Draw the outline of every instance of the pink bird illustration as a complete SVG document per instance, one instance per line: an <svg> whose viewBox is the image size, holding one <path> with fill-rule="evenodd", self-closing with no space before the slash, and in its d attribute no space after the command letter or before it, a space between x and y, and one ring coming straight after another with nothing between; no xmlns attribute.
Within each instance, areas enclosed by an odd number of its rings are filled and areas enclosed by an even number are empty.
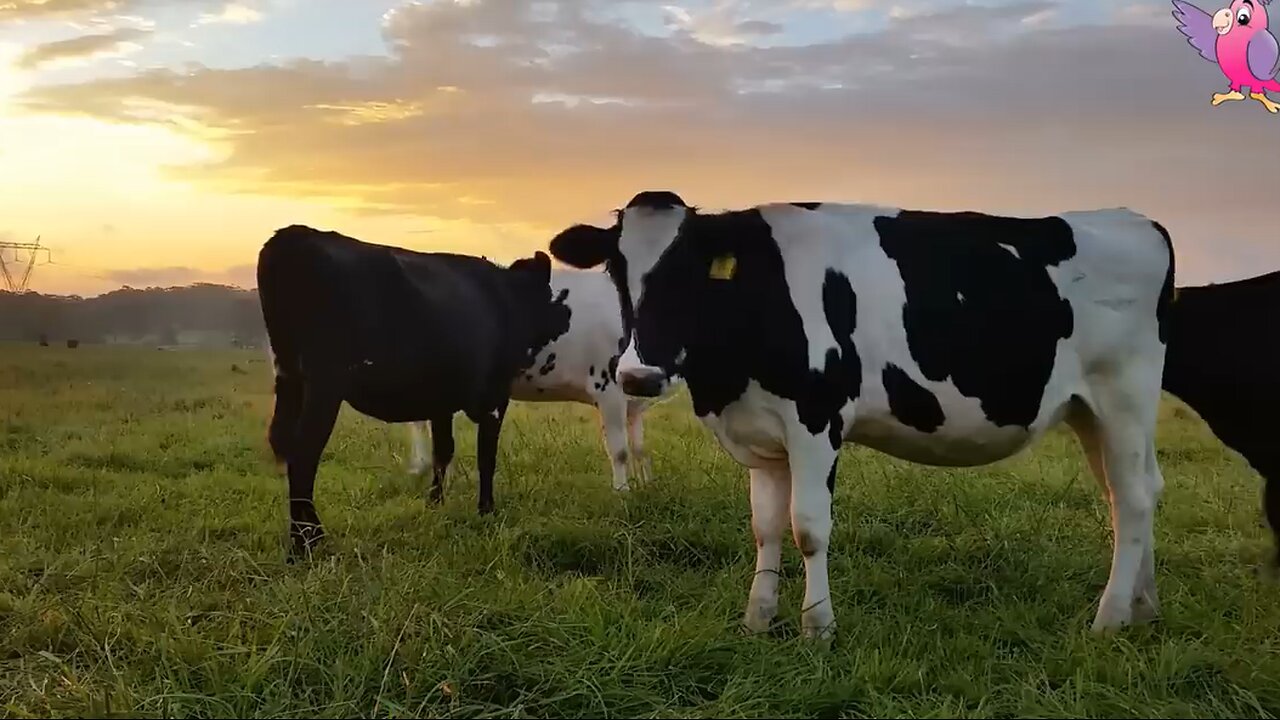
<svg viewBox="0 0 1280 720"><path fill-rule="evenodd" d="M1230 7L1218 10L1212 15L1183 0L1172 0L1174 6L1173 17L1179 22L1178 29L1205 59L1217 63L1230 83L1230 93L1214 93L1212 105L1217 106L1226 101L1245 100L1242 87L1248 87L1251 92L1249 97L1260 102L1272 113L1280 112L1280 107L1267 96L1267 90L1280 93L1280 43L1268 28L1267 7L1271 0L1232 0Z"/></svg>

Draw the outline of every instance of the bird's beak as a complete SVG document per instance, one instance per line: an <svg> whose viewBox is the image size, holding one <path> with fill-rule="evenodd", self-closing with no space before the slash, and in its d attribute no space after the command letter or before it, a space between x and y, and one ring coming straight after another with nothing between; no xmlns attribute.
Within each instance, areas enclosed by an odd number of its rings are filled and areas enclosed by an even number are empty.
<svg viewBox="0 0 1280 720"><path fill-rule="evenodd" d="M1230 8L1224 8L1217 11L1214 15L1212 21L1212 26L1219 35L1226 35L1230 30L1232 25L1233 17Z"/></svg>

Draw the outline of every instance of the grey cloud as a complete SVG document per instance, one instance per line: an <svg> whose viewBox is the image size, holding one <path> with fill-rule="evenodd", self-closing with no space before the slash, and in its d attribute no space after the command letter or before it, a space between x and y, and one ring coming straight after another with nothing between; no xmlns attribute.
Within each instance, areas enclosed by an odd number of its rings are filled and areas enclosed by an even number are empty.
<svg viewBox="0 0 1280 720"><path fill-rule="evenodd" d="M37 45L22 54L17 61L17 67L29 69L56 60L69 58L90 56L105 51L115 50L126 43L145 37L150 31L133 28L123 28L108 33L92 34Z"/></svg>
<svg viewBox="0 0 1280 720"><path fill-rule="evenodd" d="M762 20L743 20L736 23L735 28L739 33L758 36L776 34L782 31L783 27L779 23Z"/></svg>

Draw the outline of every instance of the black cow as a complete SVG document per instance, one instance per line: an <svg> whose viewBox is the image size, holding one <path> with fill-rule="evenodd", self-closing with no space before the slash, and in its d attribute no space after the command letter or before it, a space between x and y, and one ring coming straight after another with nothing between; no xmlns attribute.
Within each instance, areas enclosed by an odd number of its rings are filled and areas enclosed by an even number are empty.
<svg viewBox="0 0 1280 720"><path fill-rule="evenodd" d="M324 534L313 504L313 486L318 463L344 400L360 413L391 423L431 420L435 448L432 499L438 503L442 494L441 481L453 454L452 418L460 410L478 425L479 510L483 515L493 511L492 485L498 440L514 377L529 366L540 348L567 329L568 312L550 296L550 258L543 252L505 268L480 258L449 253L425 253L360 241L337 233L295 225L277 231L263 246L258 261L259 296L275 368L275 407L267 438L277 459L287 464L293 553L308 551Z"/></svg>
<svg viewBox="0 0 1280 720"><path fill-rule="evenodd" d="M1240 453L1265 480L1263 503L1267 519L1275 538L1276 553L1270 565L1280 571L1280 446L1275 415L1280 400L1280 333L1270 329L1271 314L1280 308L1280 271L1243 280L1213 285L1180 288L1172 307L1169 342L1163 380L1164 389L1194 410L1225 445Z"/></svg>

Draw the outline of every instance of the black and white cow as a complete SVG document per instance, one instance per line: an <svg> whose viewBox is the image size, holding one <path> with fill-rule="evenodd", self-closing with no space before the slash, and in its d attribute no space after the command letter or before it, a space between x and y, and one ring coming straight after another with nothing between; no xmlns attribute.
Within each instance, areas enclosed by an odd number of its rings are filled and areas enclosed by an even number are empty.
<svg viewBox="0 0 1280 720"><path fill-rule="evenodd" d="M688 206L675 193L647 191L634 196L609 229L579 224L560 232L549 245L553 256L579 268L606 263L635 329L617 370L619 381L630 395L654 394L674 375L687 383L695 411L735 460L750 468L753 526L759 552L743 623L751 630L765 630L775 617L782 536L788 519L805 562L804 632L824 636L835 629L827 562L836 461L842 442L858 442L900 458L937 466L974 466L992 463L1025 449L1063 420L1077 433L1096 477L1108 488L1115 536L1111 572L1092 625L1097 632L1157 615L1152 518L1163 486L1154 446L1164 352L1164 321L1173 288L1173 250L1167 234L1159 224L1125 209L1073 212L1036 219L917 211L853 204L779 203L708 215Z"/></svg>
<svg viewBox="0 0 1280 720"><path fill-rule="evenodd" d="M1203 419L1214 434L1228 447L1239 453L1264 478L1263 509L1274 538L1274 554L1269 571L1280 575L1280 439L1275 415L1280 404L1280 334L1274 329L1276 313L1280 311L1280 271L1263 275L1226 283L1180 288L1170 313L1170 332L1163 384L1166 391L1182 400Z"/></svg>
<svg viewBox="0 0 1280 720"><path fill-rule="evenodd" d="M512 388L511 400L531 402L574 402L595 406L600 414L605 448L612 464L613 488L622 491L629 490L629 466L633 460L639 480L647 480L651 473L651 462L644 448L642 415L656 400L652 398L627 397L614 379L614 371L626 339L617 289L607 274L597 271L554 269L551 274L552 293L570 312L568 330L542 348L531 366L517 377ZM430 463L426 446L426 422L410 424L411 455L410 471L416 474L425 472ZM447 458L452 456L452 437L433 435L433 454ZM667 398L677 387L673 382L664 394ZM443 428L432 426L432 432L438 432Z"/></svg>
<svg viewBox="0 0 1280 720"><path fill-rule="evenodd" d="M451 425L454 413L463 412L478 425L479 512L493 511L492 485L499 434L508 405L512 379L530 365L538 350L567 327L567 310L550 296L550 258L542 252L504 268L481 258L444 253L425 253L364 242L339 234L297 225L278 230L260 249L257 270L259 296L275 370L275 407L267 435L276 458L287 464L293 553L306 552L324 535L312 499L317 466L344 400L360 413L394 424L424 420ZM439 486L433 488L433 499L440 500Z"/></svg>

